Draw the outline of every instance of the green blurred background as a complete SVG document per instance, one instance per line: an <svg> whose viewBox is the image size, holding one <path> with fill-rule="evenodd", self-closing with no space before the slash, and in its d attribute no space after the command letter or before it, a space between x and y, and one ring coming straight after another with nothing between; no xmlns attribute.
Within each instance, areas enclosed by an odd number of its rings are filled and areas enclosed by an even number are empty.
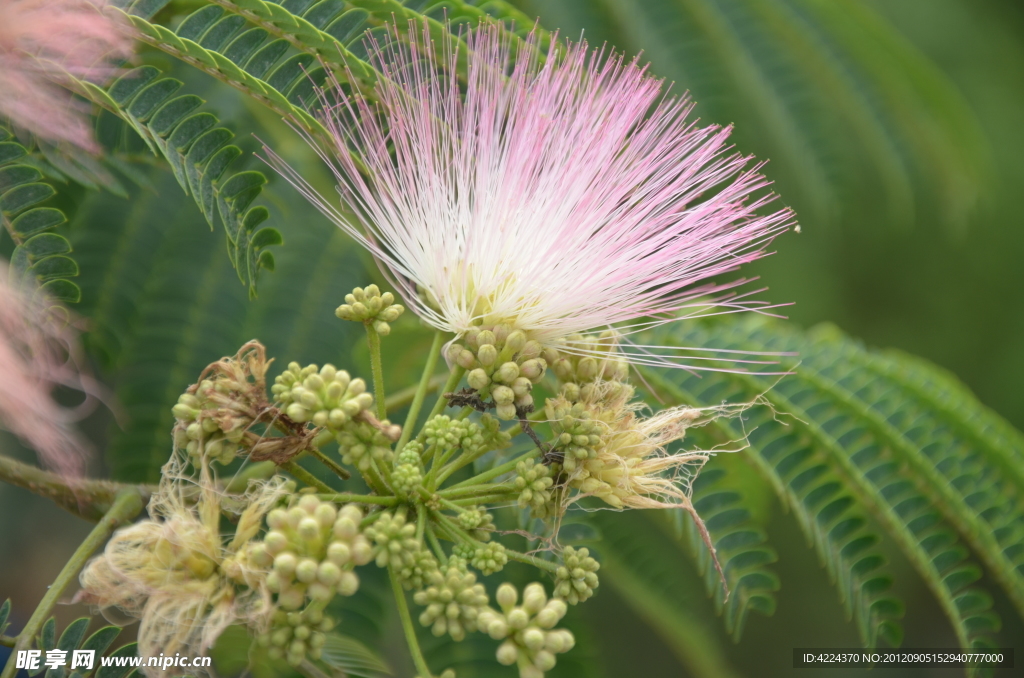
<svg viewBox="0 0 1024 678"><path fill-rule="evenodd" d="M703 122L736 123L737 148L771 161L766 169L783 201L797 211L803 230L778 239L774 255L748 270L770 289L765 299L794 302L784 313L804 327L828 321L873 345L897 347L930 359L957 374L982 400L1020 428L1024 426L1024 217L1024 6L1017 0L833 0L793 2L778 0L517 0L515 4L550 28L645 56L653 71L692 93ZM687 557L680 549L678 578L673 582L708 626L698 630L718 638L738 676L812 675L789 668L793 646L856 646L858 639L822 569L793 522L773 500L766 500L769 534L784 556L776 567L784 585L774 617L752 616L739 646L726 639ZM223 301L223 324L244 316L245 305L286 315L271 337L260 337L292 358L318 360L338 337L318 335L301 318L333 307L333 298L362 280L357 259L321 219L301 209L280 181L276 187L280 212L289 215L278 273L267 276L266 291L252 303L238 289ZM89 526L26 492L0 485L0 600L10 596L21 616L29 612ZM591 625L591 648L606 676L689 676L678 655L623 603L621 593L606 587L583 611ZM897 556L893 566L910 613L906 621L906 646L952 646L956 642L937 605ZM308 281L321 295L297 300L274 288L288 271L303 266L325 240L335 249L317 254L344 263L335 274ZM209 232L163 173L153 180L192 221L180 243ZM837 90L825 65L844 73L852 54L873 73L861 81L854 74ZM962 676L955 670L905 669L871 675ZM877 85L893 77L892 87L915 86L917 106ZM1024 637L1010 608L998 602L1007 626L1004 638ZM108 422L101 413L88 425L102 447ZM10 437L0 434L2 452L31 460ZM224 257L218 236L200 256ZM241 104L223 95L216 101L222 114ZM85 611L77 606L59 611L65 621ZM187 385L191 367L183 368L176 387ZM191 356L200 366L222 354ZM836 678L864 674L852 670L828 672ZM121 200L125 213L138 206Z"/></svg>

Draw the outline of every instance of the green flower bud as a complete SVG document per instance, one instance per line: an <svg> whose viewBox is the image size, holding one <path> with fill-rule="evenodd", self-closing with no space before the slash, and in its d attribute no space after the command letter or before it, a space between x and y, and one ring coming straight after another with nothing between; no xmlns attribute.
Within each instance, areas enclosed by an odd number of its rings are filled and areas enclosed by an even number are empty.
<svg viewBox="0 0 1024 678"><path fill-rule="evenodd" d="M275 571L282 577L286 579L290 579L294 575L298 562L294 554L287 551L276 556L273 567Z"/></svg>
<svg viewBox="0 0 1024 678"><path fill-rule="evenodd" d="M516 405L510 403L497 405L495 409L495 413L498 418L507 421L517 419Z"/></svg>
<svg viewBox="0 0 1024 678"><path fill-rule="evenodd" d="M546 637L544 632L537 628L528 628L523 632L522 641L525 646L532 651L536 652L544 647Z"/></svg>
<svg viewBox="0 0 1024 678"><path fill-rule="evenodd" d="M492 390L492 396L495 402L499 405L504 405L511 404L515 398L515 394L512 389L506 386L495 386Z"/></svg>
<svg viewBox="0 0 1024 678"><path fill-rule="evenodd" d="M301 583L310 583L316 580L318 568L317 562L310 558L304 558L300 560L295 568L295 576Z"/></svg>
<svg viewBox="0 0 1024 678"><path fill-rule="evenodd" d="M480 368L476 368L469 372L467 376L467 381L470 387L478 391L485 389L490 383L490 379L484 370Z"/></svg>
<svg viewBox="0 0 1024 678"><path fill-rule="evenodd" d="M547 597L542 585L538 583L531 583L524 589L523 602L523 607L529 614L533 615L539 612L544 607L547 602Z"/></svg>
<svg viewBox="0 0 1024 678"><path fill-rule="evenodd" d="M520 369L518 365L514 362L509 361L504 363L494 372L494 380L507 384L511 384L519 377Z"/></svg>
<svg viewBox="0 0 1024 678"><path fill-rule="evenodd" d="M352 558L351 548L348 544L342 541L335 541L330 544L327 551L327 558L338 567L342 567L348 564Z"/></svg>
<svg viewBox="0 0 1024 678"><path fill-rule="evenodd" d="M278 595L278 604L283 608L287 610L296 610L302 607L305 599L305 588L292 587L286 590L282 590Z"/></svg>
<svg viewBox="0 0 1024 678"><path fill-rule="evenodd" d="M527 343L527 338L525 333L520 330L515 330L508 335L504 340L504 346L512 352L515 353L519 353L523 350Z"/></svg>
<svg viewBox="0 0 1024 678"><path fill-rule="evenodd" d="M508 666L516 663L519 653L518 649L513 641L507 640L499 646L496 655L498 662L504 665Z"/></svg>
<svg viewBox="0 0 1024 678"><path fill-rule="evenodd" d="M496 348L493 344L487 343L481 345L477 351L476 359L486 368L494 365L498 357L498 352Z"/></svg>
<svg viewBox="0 0 1024 678"><path fill-rule="evenodd" d="M342 576L342 571L338 565L331 561L321 562L317 570L317 580L321 583L327 586L334 586L339 582Z"/></svg>
<svg viewBox="0 0 1024 678"><path fill-rule="evenodd" d="M498 589L495 596L496 600L503 610L507 611L515 605L518 599L518 594L514 586L508 583L503 583Z"/></svg>
<svg viewBox="0 0 1024 678"><path fill-rule="evenodd" d="M495 345L497 341L496 335L491 330L481 330L476 337L476 344L480 349L485 345Z"/></svg>

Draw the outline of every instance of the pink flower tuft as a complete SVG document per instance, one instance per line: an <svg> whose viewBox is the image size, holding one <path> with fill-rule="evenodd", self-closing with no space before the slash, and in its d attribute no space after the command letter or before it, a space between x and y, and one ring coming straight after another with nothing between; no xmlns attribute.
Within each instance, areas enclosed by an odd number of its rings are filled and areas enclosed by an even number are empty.
<svg viewBox="0 0 1024 678"><path fill-rule="evenodd" d="M54 142L67 142L91 151L97 149L84 111L60 85L66 81L65 73L90 81L101 81L115 73L110 60L129 57L132 50L132 40L126 26L104 10L109 0L0 0L0 115L33 134Z"/></svg>
<svg viewBox="0 0 1024 678"><path fill-rule="evenodd" d="M543 61L535 34L513 48L513 38L494 24L484 23L467 35L464 55L432 43L425 28L414 44L371 45L370 60L381 75L372 99L321 94L324 124L335 139L328 150L307 139L334 170L343 209L323 197L268 148L268 160L323 212L373 253L414 311L433 327L460 334L475 325L505 322L548 344L575 333L635 321L619 329L624 335L684 315L730 312L758 306L721 293L742 282L697 285L764 255L766 243L792 223L790 210L760 214L775 197L762 191L769 182L726 142L731 128L701 127L687 118L693 107L687 98L669 98L642 64L577 43L559 51L552 37L551 57ZM630 345L632 362L673 363L655 347ZM463 62L464 82L451 76Z"/></svg>
<svg viewBox="0 0 1024 678"><path fill-rule="evenodd" d="M75 367L78 334L69 324L66 310L53 304L40 294L31 295L11 285L7 266L0 260L0 426L12 432L36 450L45 465L67 476L80 476L84 470L86 455L84 442L74 429L74 421L80 417L76 410L63 407L53 400L51 393L56 386L67 386L91 395L97 392L96 385Z"/></svg>

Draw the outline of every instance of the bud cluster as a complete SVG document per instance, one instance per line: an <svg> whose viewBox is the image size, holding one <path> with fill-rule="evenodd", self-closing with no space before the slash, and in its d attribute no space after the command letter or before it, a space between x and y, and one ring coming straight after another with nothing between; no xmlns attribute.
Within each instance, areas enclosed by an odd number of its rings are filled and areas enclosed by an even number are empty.
<svg viewBox="0 0 1024 678"><path fill-rule="evenodd" d="M374 542L376 549L376 564L380 567L391 567L407 589L421 588L431 573L438 569L437 561L431 553L423 548L416 536L416 524L407 522L404 515L385 511L372 525L365 530L365 535Z"/></svg>
<svg viewBox="0 0 1024 678"><path fill-rule="evenodd" d="M476 576L466 569L465 562L458 558L452 558L446 568L437 570L427 576L427 587L414 593L414 600L418 605L426 607L419 617L420 624L430 628L435 636L441 636L447 633L456 641L461 641L467 632L477 631L477 616L488 606L488 597L484 586L476 581Z"/></svg>
<svg viewBox="0 0 1024 678"><path fill-rule="evenodd" d="M357 421L349 424L337 434L337 438L343 462L355 466L361 471L366 471L370 468L372 459L381 462L389 462L393 456L391 445L393 441L378 428L365 421ZM397 425L393 427L387 419L380 423L385 427L398 429Z"/></svg>
<svg viewBox="0 0 1024 678"><path fill-rule="evenodd" d="M385 336L389 334L391 329L389 323L394 322L405 310L402 305L394 303L395 299L394 295L390 292L381 293L376 285L372 284L364 288L357 287L345 297L346 303L338 307L335 312L336 316L343 320L365 323L371 325L378 334Z"/></svg>
<svg viewBox="0 0 1024 678"><path fill-rule="evenodd" d="M391 476L391 484L397 496L403 499L416 496L418 488L422 486L423 472L421 456L422 452L422 445L415 441L409 441L395 460L395 466Z"/></svg>
<svg viewBox="0 0 1024 678"><path fill-rule="evenodd" d="M312 422L315 426L326 427L334 432L339 432L361 412L372 408L374 400L372 394L367 392L365 380L358 378L352 379L347 371L337 369L332 365L326 364L320 369L314 364L303 367L292 361L286 371L277 377L271 390L277 401L281 403L288 417L299 423Z"/></svg>
<svg viewBox="0 0 1024 678"><path fill-rule="evenodd" d="M294 667L299 666L307 655L313 659L320 659L325 640L325 633L333 628L334 623L323 614L322 610L308 607L305 611L290 611L278 610L273 615L271 628L266 632L257 636L257 644L268 649L268 656L272 659L286 658L289 664Z"/></svg>
<svg viewBox="0 0 1024 678"><path fill-rule="evenodd" d="M591 556L587 548L576 549L566 546L562 554L563 565L556 569L554 595L573 605L586 600L592 596L599 584L597 572L601 565Z"/></svg>
<svg viewBox="0 0 1024 678"><path fill-rule="evenodd" d="M468 370L467 379L469 385L480 393L481 397L491 396L496 404L496 412L499 419L507 420L516 418L516 409L533 406L532 387L542 379L548 363L541 357L542 348L538 341L529 340L523 331L515 330L503 323L490 328L473 328L464 335L462 344L456 343L450 346L447 354L449 360Z"/></svg>
<svg viewBox="0 0 1024 678"><path fill-rule="evenodd" d="M603 446L602 433L607 429L603 422L593 419L590 411L581 403L570 405L564 398L549 399L546 405L547 413L555 437L552 443L552 450L560 452L563 458L562 465L565 471L572 472L580 462L595 458L599 449Z"/></svg>
<svg viewBox="0 0 1024 678"><path fill-rule="evenodd" d="M514 480L514 487L519 490L518 505L522 508L530 507L532 516L543 519L553 515L556 511L552 487L554 482L551 467L538 463L533 459L528 459L517 463L516 468L516 476Z"/></svg>
<svg viewBox="0 0 1024 678"><path fill-rule="evenodd" d="M490 542L494 528L493 516L487 512L474 506L460 512L457 517L459 525L474 538L482 542Z"/></svg>
<svg viewBox="0 0 1024 678"><path fill-rule="evenodd" d="M508 557L504 546L499 542L488 542L490 543L473 545L469 544L458 544L453 549L453 554L466 560L476 569L485 575L489 575L501 571L508 561Z"/></svg>
<svg viewBox="0 0 1024 678"><path fill-rule="evenodd" d="M296 610L302 607L307 597L321 605L331 600L336 593L346 596L354 595L359 585L359 579L353 571L353 566L367 564L373 558L373 549L366 536L360 533L359 525L364 515L357 505L346 505L340 511L331 503L322 501L313 495L305 495L290 509L274 509L267 516L268 531L262 544L257 544L250 550L250 559L255 565L272 569L267 576L267 587L277 595L279 605L286 610Z"/></svg>
<svg viewBox="0 0 1024 678"><path fill-rule="evenodd" d="M264 346L253 340L242 346L234 357L226 357L209 365L203 372L198 383L190 386L171 410L177 421L174 430L175 445L187 451L195 462L201 457L226 464L233 460L245 438L245 434L266 405L265 380L267 369L272 361L266 359Z"/></svg>
<svg viewBox="0 0 1024 678"><path fill-rule="evenodd" d="M548 599L541 583L531 583L524 588L522 605L517 606L518 593L513 585L506 583L497 588L496 596L501 612L489 608L480 613L477 619L479 628L496 640L504 640L497 650L497 660L504 665L518 664L521 678L540 678L556 665L556 655L570 650L576 644L573 635L569 630L554 628L567 612L567 604L558 598Z"/></svg>
<svg viewBox="0 0 1024 678"><path fill-rule="evenodd" d="M629 399L633 388L624 383L628 379L629 368L628 363L617 350L617 334L609 330L596 336L572 335L566 339L562 351L548 349L544 356L550 359L551 368L561 385L561 395L571 402L583 401L592 402L599 400Z"/></svg>
<svg viewBox="0 0 1024 678"><path fill-rule="evenodd" d="M177 422L174 434L177 446L186 450L193 459L198 460L201 455L210 460L226 465L234 459L252 419L217 406L211 398L212 392L220 392L222 396L229 393L227 385L211 380L204 380L199 384L195 394L183 393L172 410Z"/></svg>
<svg viewBox="0 0 1024 678"><path fill-rule="evenodd" d="M485 445L484 431L478 424L464 419L453 419L446 415L436 415L424 424L423 431L427 447L439 446L442 450L450 450L461 448L470 452L474 452Z"/></svg>

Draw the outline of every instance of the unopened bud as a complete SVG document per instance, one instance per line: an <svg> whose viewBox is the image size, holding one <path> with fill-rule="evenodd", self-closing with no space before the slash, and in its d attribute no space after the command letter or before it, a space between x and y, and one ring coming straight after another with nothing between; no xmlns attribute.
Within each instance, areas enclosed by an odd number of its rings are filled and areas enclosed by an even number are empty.
<svg viewBox="0 0 1024 678"><path fill-rule="evenodd" d="M358 591L359 585L359 579L355 572L349 571L344 571L337 586L338 593L343 596L349 596L353 595Z"/></svg>
<svg viewBox="0 0 1024 678"><path fill-rule="evenodd" d="M494 364L498 357L498 352L493 344L488 343L486 344L482 344L477 351L477 358L483 366L488 367Z"/></svg>
<svg viewBox="0 0 1024 678"><path fill-rule="evenodd" d="M296 579L304 583L310 583L316 580L317 576L318 568L317 562L310 558L304 558L298 562L295 571Z"/></svg>
<svg viewBox="0 0 1024 678"><path fill-rule="evenodd" d="M307 589L307 594L312 600L324 603L329 602L332 598L334 593L333 588L318 582L312 582Z"/></svg>
<svg viewBox="0 0 1024 678"><path fill-rule="evenodd" d="M327 586L333 586L338 583L342 576L342 571L338 565L330 561L325 561L320 563L317 572L317 580Z"/></svg>
<svg viewBox="0 0 1024 678"><path fill-rule="evenodd" d="M351 559L351 550L347 543L337 541L330 544L327 551L327 557L329 561L340 567L346 565Z"/></svg>
<svg viewBox="0 0 1024 678"><path fill-rule="evenodd" d="M524 631L522 638L523 644L530 650L535 652L539 650L544 646L545 640L545 634L542 630L535 628L529 628Z"/></svg>
<svg viewBox="0 0 1024 678"><path fill-rule="evenodd" d="M509 403L496 406L496 414L499 419L507 421L512 420L517 418L516 408L514 404Z"/></svg>
<svg viewBox="0 0 1024 678"><path fill-rule="evenodd" d="M497 343L497 339L493 331L487 330L481 330L476 338L477 345L482 348L483 346L488 344L493 345Z"/></svg>
<svg viewBox="0 0 1024 678"><path fill-rule="evenodd" d="M283 578L290 579L296 570L297 562L295 555L289 552L285 552L276 556L273 567L276 572Z"/></svg>
<svg viewBox="0 0 1024 678"><path fill-rule="evenodd" d="M523 607L531 614L535 614L541 610L545 605L547 601L547 597L544 591L543 586L537 583L530 583L524 591L523 600Z"/></svg>
<svg viewBox="0 0 1024 678"><path fill-rule="evenodd" d="M494 376L496 380L506 384L510 384L518 378L520 373L520 367L515 363L510 361L502 364L496 371Z"/></svg>
<svg viewBox="0 0 1024 678"><path fill-rule="evenodd" d="M507 640L499 646L496 655L498 662L507 666L515 664L518 658L518 649L513 641Z"/></svg>
<svg viewBox="0 0 1024 678"><path fill-rule="evenodd" d="M598 362L593 358L588 356L581 359L578 364L576 372L580 380L585 381L591 381L597 376L598 370Z"/></svg>
<svg viewBox="0 0 1024 678"><path fill-rule="evenodd" d="M527 338L524 332L520 330L515 330L507 336L504 343L506 348L515 353L520 353L527 343Z"/></svg>
<svg viewBox="0 0 1024 678"><path fill-rule="evenodd" d="M471 371L467 376L467 381L470 387L478 391L482 390L490 384L490 379L483 369L478 368Z"/></svg>
<svg viewBox="0 0 1024 678"><path fill-rule="evenodd" d="M496 404L501 405L511 404L515 398L515 394L512 389L506 386L496 386L492 391L492 395Z"/></svg>
<svg viewBox="0 0 1024 678"><path fill-rule="evenodd" d="M541 649L534 657L534 664L539 670L544 672L552 670L556 664L556 657L550 652Z"/></svg>
<svg viewBox="0 0 1024 678"><path fill-rule="evenodd" d="M495 598L501 608L507 610L515 606L518 599L518 594L514 586L508 583L500 585L495 595Z"/></svg>
<svg viewBox="0 0 1024 678"><path fill-rule="evenodd" d="M529 615L523 608L516 608L507 613L506 618L510 627L517 630L523 629L529 624Z"/></svg>

